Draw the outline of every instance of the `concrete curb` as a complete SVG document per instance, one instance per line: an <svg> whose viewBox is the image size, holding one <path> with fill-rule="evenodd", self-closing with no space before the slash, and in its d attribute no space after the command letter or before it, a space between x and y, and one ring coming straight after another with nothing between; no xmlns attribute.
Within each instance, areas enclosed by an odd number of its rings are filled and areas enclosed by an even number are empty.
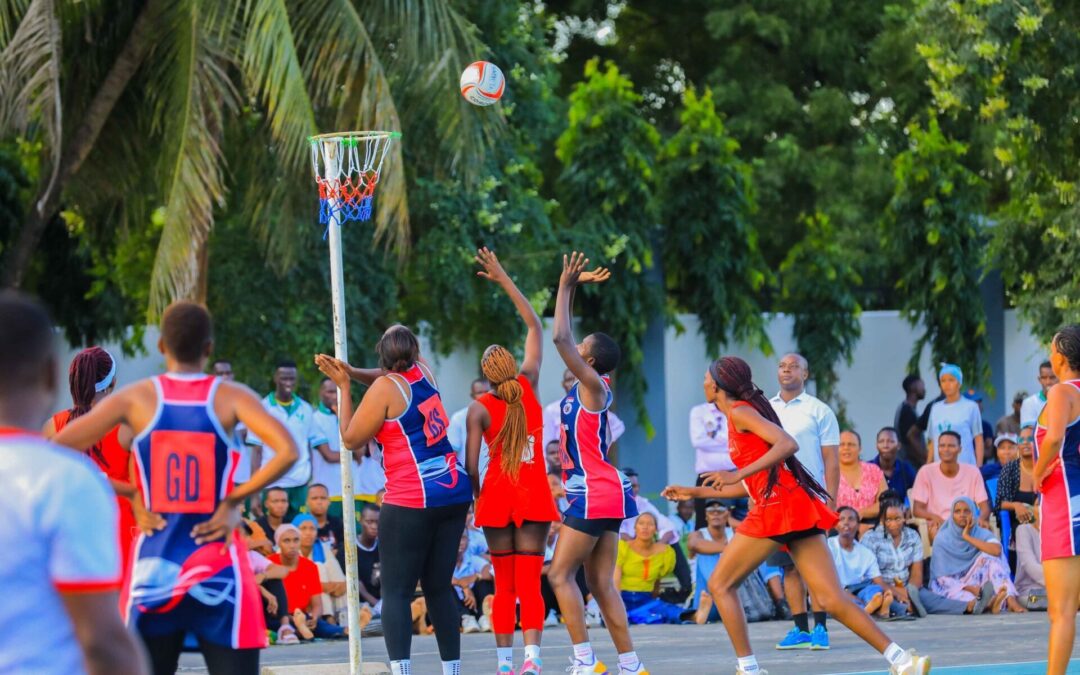
<svg viewBox="0 0 1080 675"><path fill-rule="evenodd" d="M350 675L350 668L348 663L335 663L333 664L318 664L284 665L262 666L260 675ZM390 675L391 671L387 665L382 663L363 663L360 671L361 675Z"/></svg>

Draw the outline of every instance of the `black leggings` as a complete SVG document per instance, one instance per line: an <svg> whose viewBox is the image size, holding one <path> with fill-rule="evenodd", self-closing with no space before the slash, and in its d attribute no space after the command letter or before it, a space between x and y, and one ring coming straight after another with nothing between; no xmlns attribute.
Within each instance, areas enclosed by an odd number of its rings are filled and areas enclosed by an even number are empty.
<svg viewBox="0 0 1080 675"><path fill-rule="evenodd" d="M391 661L410 659L412 627L411 603L419 580L426 600L427 611L435 631L441 659L445 661L460 659L460 618L456 597L451 581L470 503L460 504L427 508L411 508L385 504L379 513L379 540L381 572L382 621L388 656Z"/></svg>
<svg viewBox="0 0 1080 675"><path fill-rule="evenodd" d="M234 649L206 642L199 639L199 649L203 655L209 675L259 675L259 665L260 649ZM140 636L149 654L153 675L173 675L177 672L179 659L184 646L185 638L184 631L171 634L159 636Z"/></svg>
<svg viewBox="0 0 1080 675"><path fill-rule="evenodd" d="M282 580L278 579L264 579L262 586L276 598L278 606L276 616L270 613L266 608L267 601L263 597L264 616L268 629L276 631L281 627L281 618L285 616L289 616L287 595Z"/></svg>

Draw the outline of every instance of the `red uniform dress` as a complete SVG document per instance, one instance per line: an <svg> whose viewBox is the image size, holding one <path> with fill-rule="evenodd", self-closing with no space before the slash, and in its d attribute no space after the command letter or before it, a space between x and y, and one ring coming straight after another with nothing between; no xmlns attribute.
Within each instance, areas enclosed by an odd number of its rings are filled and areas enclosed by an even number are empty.
<svg viewBox="0 0 1080 675"><path fill-rule="evenodd" d="M130 454L119 442L119 426L116 426L104 437L95 449L86 453L108 478L130 484L129 460ZM136 525L130 501L124 497L116 496L119 515L118 532L122 569L126 572L130 560ZM55 414L52 418L56 433L60 432L70 419L70 410L65 410Z"/></svg>
<svg viewBox="0 0 1080 675"><path fill-rule="evenodd" d="M512 523L520 527L524 521L549 522L559 520L559 515L553 499L546 473L546 461L542 453L537 450L543 435L543 411L530 382L525 376L519 375L517 379L523 390L521 401L525 411L528 445L524 451L516 480L504 472L501 465L502 449L495 441L503 426L506 414L507 404L492 393L483 394L478 400L488 411L492 422L484 433L484 440L488 443L490 460L476 506L475 524L481 527L504 527Z"/></svg>
<svg viewBox="0 0 1080 675"><path fill-rule="evenodd" d="M770 470L764 470L747 477L743 482L753 502L753 507L737 529L738 533L755 538L781 537L786 534L819 528L827 531L837 523L838 517L823 501L805 489L786 466L781 464L777 481L770 495L766 493ZM754 433L737 431L734 424L729 424L729 444L732 462L740 469L754 462L769 450L769 445ZM732 407L751 405L743 401L737 401Z"/></svg>

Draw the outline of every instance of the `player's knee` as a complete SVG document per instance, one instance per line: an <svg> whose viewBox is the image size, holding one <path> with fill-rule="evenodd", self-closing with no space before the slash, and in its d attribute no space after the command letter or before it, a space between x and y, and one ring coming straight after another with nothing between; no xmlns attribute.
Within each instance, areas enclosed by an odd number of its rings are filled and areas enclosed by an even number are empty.
<svg viewBox="0 0 1080 675"><path fill-rule="evenodd" d="M813 599L815 604L820 607L820 610L830 614L836 614L839 609L845 604L853 603L854 601L846 594L839 590L830 589L824 592L814 594Z"/></svg>
<svg viewBox="0 0 1080 675"><path fill-rule="evenodd" d="M724 578L711 577L708 581L707 587L710 594L715 598L727 595L733 591L735 587L728 579Z"/></svg>

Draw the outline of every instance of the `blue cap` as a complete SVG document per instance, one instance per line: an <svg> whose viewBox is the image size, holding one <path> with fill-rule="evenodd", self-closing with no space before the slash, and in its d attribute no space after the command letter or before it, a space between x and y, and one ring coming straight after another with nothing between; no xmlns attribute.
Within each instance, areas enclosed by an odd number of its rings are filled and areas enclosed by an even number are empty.
<svg viewBox="0 0 1080 675"><path fill-rule="evenodd" d="M948 374L956 378L961 385L963 384L963 376L962 371L958 365L942 362L938 375L939 380L943 376Z"/></svg>

